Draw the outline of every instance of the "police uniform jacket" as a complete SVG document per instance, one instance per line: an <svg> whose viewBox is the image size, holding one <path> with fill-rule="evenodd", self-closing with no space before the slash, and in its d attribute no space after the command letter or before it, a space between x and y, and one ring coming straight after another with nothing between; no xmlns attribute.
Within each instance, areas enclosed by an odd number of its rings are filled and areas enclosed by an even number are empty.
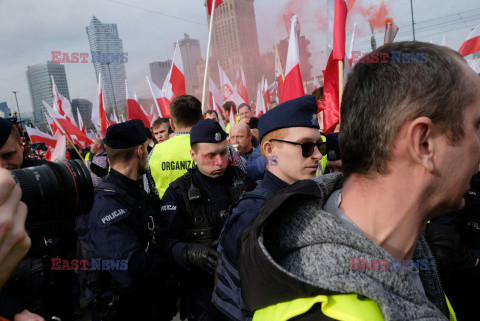
<svg viewBox="0 0 480 321"><path fill-rule="evenodd" d="M133 205L128 204L127 200L118 193L112 190L97 190L95 194L94 205L88 217L88 228L77 224L77 230L80 239L85 238L92 251L103 260L119 261L128 266L126 270L111 268L110 273L116 281L125 287L129 287L136 282L146 278L160 268L165 268L165 259L155 253L145 252L146 246L147 225L149 220L150 210L143 200L138 183L111 168L110 174L103 180L119 187L136 200Z"/></svg>

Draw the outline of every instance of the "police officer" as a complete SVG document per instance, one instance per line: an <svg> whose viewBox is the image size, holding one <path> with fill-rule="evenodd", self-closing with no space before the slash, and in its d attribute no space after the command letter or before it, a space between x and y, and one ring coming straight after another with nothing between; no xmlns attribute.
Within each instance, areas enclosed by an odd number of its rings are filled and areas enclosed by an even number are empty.
<svg viewBox="0 0 480 321"><path fill-rule="evenodd" d="M141 120L136 119L108 127L105 139L106 148L111 167L110 173L96 189L94 204L91 212L77 220L76 230L82 243L82 250L91 263L87 276L87 287L92 293L89 298L89 306L92 311L92 320L170 320L177 310L169 310L168 298L165 293L165 277L169 275L167 262L163 257L153 251L154 209L158 209L157 199L149 197L139 186L137 180L145 171L147 160L147 140L144 126ZM175 298L175 292L170 296Z"/></svg>
<svg viewBox="0 0 480 321"><path fill-rule="evenodd" d="M216 244L230 205L238 200L240 196L247 188L243 172L236 167L229 165L227 151L227 135L218 123L210 118L199 122L190 132L191 156L197 165L181 177L173 182L166 191L162 200L161 213L162 219L165 223L166 230L159 234L158 241L161 252L168 256L185 271L181 278L182 300L182 317L188 314L188 320L219 320L224 319L211 303L211 298L213 287L213 275L218 257L216 249Z"/></svg>

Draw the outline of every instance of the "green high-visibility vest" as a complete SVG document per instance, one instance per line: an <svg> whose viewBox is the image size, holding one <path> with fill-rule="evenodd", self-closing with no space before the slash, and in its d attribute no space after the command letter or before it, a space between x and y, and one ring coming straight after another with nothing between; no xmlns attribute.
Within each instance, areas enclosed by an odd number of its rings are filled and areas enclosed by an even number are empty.
<svg viewBox="0 0 480 321"><path fill-rule="evenodd" d="M303 314L307 312L316 304L321 304L321 310L324 315L335 320L348 321L384 321L381 311L377 303L367 298L361 300L357 294L340 294L336 295L320 295L313 297L305 298L301 298L290 301L279 303L256 311L252 321L286 321ZM452 307L447 297L445 296L450 315L450 321L457 321L456 317Z"/></svg>

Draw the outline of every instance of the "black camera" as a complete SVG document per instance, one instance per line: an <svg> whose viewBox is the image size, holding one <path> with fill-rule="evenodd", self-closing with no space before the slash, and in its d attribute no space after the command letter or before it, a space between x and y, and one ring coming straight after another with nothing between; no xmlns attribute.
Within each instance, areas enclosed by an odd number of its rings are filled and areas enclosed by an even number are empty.
<svg viewBox="0 0 480 321"><path fill-rule="evenodd" d="M94 195L94 190L90 174L86 166L79 160L73 160L68 162L58 163L50 162L40 166L14 170L10 171L22 190L22 200L28 207L28 215L26 221L26 226L28 227L40 224L44 224L49 221L62 221L66 216L70 217L88 213L91 209L93 205Z"/></svg>

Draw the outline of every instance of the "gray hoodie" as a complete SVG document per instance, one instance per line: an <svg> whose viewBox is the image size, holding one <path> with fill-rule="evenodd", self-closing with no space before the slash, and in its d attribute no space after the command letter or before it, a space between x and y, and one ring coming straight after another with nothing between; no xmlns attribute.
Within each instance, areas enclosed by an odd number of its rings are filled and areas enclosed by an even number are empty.
<svg viewBox="0 0 480 321"><path fill-rule="evenodd" d="M257 241L261 252L256 255L265 255L273 267L286 276L287 290L293 288L292 283L299 282L300 286L306 288L305 295L296 293L297 297L306 297L315 294L356 293L372 299L379 305L384 319L388 321L395 320L448 320L448 310L434 259L423 236L419 238L413 260L428 260L428 269L420 271L420 277L426 294L418 290L408 273L413 272L402 270L352 270L352 258L359 258L369 260L387 260L391 262L395 259L382 248L374 243L359 229L337 214L323 210L324 204L332 192L342 187L342 174L332 174L318 177L313 179L319 190L315 198L297 199L287 199L266 221L259 229ZM268 304L282 302L286 297L282 297L278 302L270 299ZM269 270L262 267L258 271L266 274L266 278ZM267 291L262 293L265 297L276 295ZM276 288L274 292L281 293L282 289ZM247 299L250 293L242 293ZM275 198L270 202L276 202Z"/></svg>

